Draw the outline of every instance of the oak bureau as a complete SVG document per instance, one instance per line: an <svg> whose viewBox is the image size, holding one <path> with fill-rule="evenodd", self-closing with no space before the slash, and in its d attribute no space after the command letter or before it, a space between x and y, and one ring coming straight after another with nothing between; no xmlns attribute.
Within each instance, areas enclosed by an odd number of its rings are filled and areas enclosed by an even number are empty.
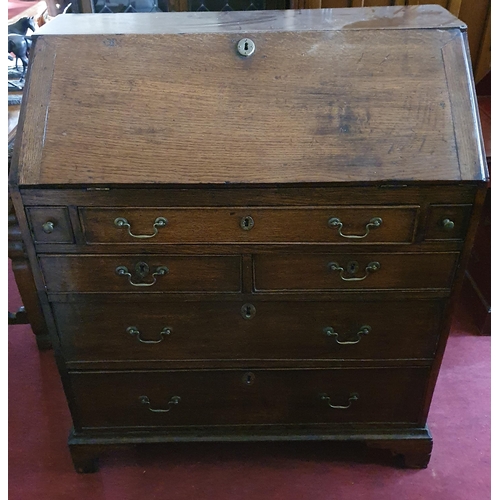
<svg viewBox="0 0 500 500"><path fill-rule="evenodd" d="M39 31L32 52L10 180L10 192L50 334L74 426L68 439L76 471L94 471L98 455L108 447L141 443L184 441L302 440L361 441L403 456L407 467L426 467L433 443L426 422L457 295L483 199L486 172L464 24L439 6L250 12L87 15L60 15Z"/></svg>

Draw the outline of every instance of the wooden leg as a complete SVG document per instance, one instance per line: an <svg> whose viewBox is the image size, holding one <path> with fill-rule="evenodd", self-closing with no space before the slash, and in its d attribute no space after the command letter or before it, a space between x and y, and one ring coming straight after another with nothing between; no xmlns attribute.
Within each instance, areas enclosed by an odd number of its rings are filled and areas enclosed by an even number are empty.
<svg viewBox="0 0 500 500"><path fill-rule="evenodd" d="M100 452L100 447L89 445L70 445L70 451L75 470L79 473L93 473L98 471L98 460Z"/></svg>
<svg viewBox="0 0 500 500"><path fill-rule="evenodd" d="M393 440L389 439L385 440L375 440L367 442L368 446L383 449L389 449L393 455L397 455L402 456L405 467L422 469L427 467L430 459L432 448L432 439L430 436L427 438Z"/></svg>

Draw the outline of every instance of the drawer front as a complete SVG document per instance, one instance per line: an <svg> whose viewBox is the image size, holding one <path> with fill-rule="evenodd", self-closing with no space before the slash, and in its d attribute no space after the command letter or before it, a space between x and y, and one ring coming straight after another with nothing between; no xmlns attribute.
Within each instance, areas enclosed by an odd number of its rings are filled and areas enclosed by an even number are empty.
<svg viewBox="0 0 500 500"><path fill-rule="evenodd" d="M442 300L409 301L283 302L159 302L153 303L101 302L53 303L65 361L154 360L214 360L257 359L261 360L318 359L380 359L431 358L434 354L442 312Z"/></svg>
<svg viewBox="0 0 500 500"><path fill-rule="evenodd" d="M425 235L425 240L464 240L466 236L473 205L430 205L426 226Z"/></svg>
<svg viewBox="0 0 500 500"><path fill-rule="evenodd" d="M236 425L368 422L414 423L418 420L429 370L425 368L366 368L361 369L305 370L251 370L197 371L73 372L70 376L78 410L76 425L80 427L147 427L203 425Z"/></svg>
<svg viewBox="0 0 500 500"><path fill-rule="evenodd" d="M63 207L53 207L33 208L35 207L26 209L28 219L33 238L36 243L74 243L74 238L72 228L67 208Z"/></svg>
<svg viewBox="0 0 500 500"><path fill-rule="evenodd" d="M277 243L295 242L340 243L412 243L418 207L382 207L376 206L336 207L302 209L280 208L194 208L190 209L168 208L81 208L80 213L87 243Z"/></svg>
<svg viewBox="0 0 500 500"><path fill-rule="evenodd" d="M48 292L174 292L239 292L241 287L241 259L236 256L185 256L151 255L82 256L58 255L44 255L39 258Z"/></svg>
<svg viewBox="0 0 500 500"><path fill-rule="evenodd" d="M254 285L256 291L306 290L387 289L447 289L451 287L459 255L457 251L456 253L421 253L417 254L407 253L371 253L357 254L353 253L305 254L254 255Z"/></svg>

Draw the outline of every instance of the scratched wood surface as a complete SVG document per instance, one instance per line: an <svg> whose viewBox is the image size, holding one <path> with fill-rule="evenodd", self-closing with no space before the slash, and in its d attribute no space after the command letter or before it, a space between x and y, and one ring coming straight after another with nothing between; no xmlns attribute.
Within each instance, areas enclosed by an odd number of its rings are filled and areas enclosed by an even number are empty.
<svg viewBox="0 0 500 500"><path fill-rule="evenodd" d="M315 9L280 11L269 11L180 12L166 13L138 13L131 16L130 13L118 13L111 16L104 14L67 14L59 16L36 32L43 35L52 34L65 35L84 34L129 34L204 33L231 32L235 33L276 30L281 31L303 31L388 28L397 29L462 27L465 24L438 5L415 6L406 7L381 7L358 9L341 8L337 9Z"/></svg>
<svg viewBox="0 0 500 500"><path fill-rule="evenodd" d="M167 35L146 37L137 35L68 37L50 37L55 59L50 98L41 126L31 130L22 139L41 146L33 160L23 166L19 184L152 183L291 183L395 180L456 180L461 179L454 128L450 97L441 48L460 33L456 30L350 30L329 32L257 33L251 35L257 48L253 57L241 58L234 48L240 36L228 34ZM31 108L40 106L28 96Z"/></svg>

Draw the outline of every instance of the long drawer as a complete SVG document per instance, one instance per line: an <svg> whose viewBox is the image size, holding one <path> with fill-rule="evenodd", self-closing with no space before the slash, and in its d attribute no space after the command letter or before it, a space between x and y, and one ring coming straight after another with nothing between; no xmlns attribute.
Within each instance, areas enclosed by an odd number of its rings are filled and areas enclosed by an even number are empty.
<svg viewBox="0 0 500 500"><path fill-rule="evenodd" d="M443 303L439 300L392 301L280 302L175 302L85 301L53 304L63 352L66 361L84 361L105 362L111 360L242 360L331 359L386 359L431 358L434 354L442 312Z"/></svg>
<svg viewBox="0 0 500 500"><path fill-rule="evenodd" d="M363 369L302 370L147 371L131 372L72 372L70 376L77 410L75 423L78 428L149 427L203 425L283 424L367 422L416 423L419 417L429 371L425 368L367 368Z"/></svg>
<svg viewBox="0 0 500 500"><path fill-rule="evenodd" d="M239 207L215 208L80 208L80 214L87 243L268 243L277 242L376 243L412 243L419 206L401 206L397 207L377 206L333 206L322 208L311 207L301 208L261 208Z"/></svg>
<svg viewBox="0 0 500 500"><path fill-rule="evenodd" d="M255 255L253 259L254 267L254 285L256 291L305 290L312 291L316 290L383 289L450 289L459 257L459 252L441 253L345 253L331 252L327 254L281 254Z"/></svg>
<svg viewBox="0 0 500 500"><path fill-rule="evenodd" d="M238 292L241 288L241 260L239 256L199 256L141 255L92 256L86 255L42 255L39 259L48 292L135 292L139 291L186 292Z"/></svg>

